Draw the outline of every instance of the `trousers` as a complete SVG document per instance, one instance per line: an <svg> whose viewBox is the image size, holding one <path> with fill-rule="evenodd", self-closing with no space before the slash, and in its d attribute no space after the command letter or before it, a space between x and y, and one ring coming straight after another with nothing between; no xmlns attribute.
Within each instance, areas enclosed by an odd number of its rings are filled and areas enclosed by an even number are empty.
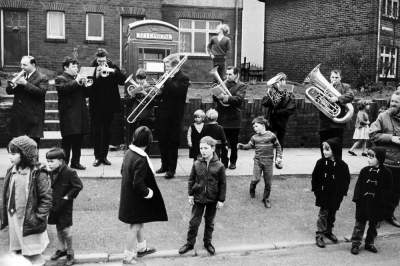
<svg viewBox="0 0 400 266"><path fill-rule="evenodd" d="M83 135L81 134L75 134L73 135L63 136L61 145L63 150L64 150L66 157L66 164L68 165L70 159L71 149L72 151L71 165L76 165L80 163L81 151Z"/></svg>
<svg viewBox="0 0 400 266"><path fill-rule="evenodd" d="M317 236L326 234L327 233L331 233L334 226L334 224L336 217L336 210L332 210L324 208L321 207L318 215L317 226L317 233L316 231Z"/></svg>
<svg viewBox="0 0 400 266"><path fill-rule="evenodd" d="M353 231L351 240L353 245L355 245L360 246L366 226L367 220L356 220L356 222ZM375 239L377 235L377 228L376 230L377 222L375 221L369 221L369 226L367 231L367 235L365 241L366 244L373 244Z"/></svg>
<svg viewBox="0 0 400 266"><path fill-rule="evenodd" d="M203 213L204 213L205 224L203 241L205 245L206 244L211 243L212 239L212 234L214 230L214 219L216 215L216 207L217 203L210 203L204 204L195 202L192 208L191 219L189 223L189 228L187 236L187 243L193 247L196 241L196 238L201 221Z"/></svg>
<svg viewBox="0 0 400 266"><path fill-rule="evenodd" d="M229 144L231 150L230 154L230 158L228 160L228 153L227 149L222 148L221 153L221 162L225 165L223 166L228 167L229 160L231 164L236 164L238 149L237 151L238 138L240 130L240 128L224 128L224 130L226 137L227 141Z"/></svg>

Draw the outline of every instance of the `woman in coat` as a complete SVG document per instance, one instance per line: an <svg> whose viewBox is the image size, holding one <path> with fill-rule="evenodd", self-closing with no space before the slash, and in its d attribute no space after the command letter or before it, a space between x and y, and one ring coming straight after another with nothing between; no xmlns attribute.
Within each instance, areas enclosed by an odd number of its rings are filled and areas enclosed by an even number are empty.
<svg viewBox="0 0 400 266"><path fill-rule="evenodd" d="M156 221L167 221L168 219L163 199L154 177L154 169L148 156L144 150L152 143L152 134L150 129L144 125L135 130L132 143L129 148L124 158L121 169L122 176L119 215L119 220L125 223L129 224L129 228L123 264L136 264L136 258L155 252L155 248L147 247L145 237L144 239L143 224Z"/></svg>

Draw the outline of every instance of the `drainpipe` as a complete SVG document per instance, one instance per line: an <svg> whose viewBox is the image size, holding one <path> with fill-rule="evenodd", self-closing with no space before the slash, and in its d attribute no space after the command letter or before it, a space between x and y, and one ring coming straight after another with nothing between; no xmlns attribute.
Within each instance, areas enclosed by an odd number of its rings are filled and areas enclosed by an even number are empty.
<svg viewBox="0 0 400 266"><path fill-rule="evenodd" d="M235 0L235 43L234 60L234 66L237 66L237 62L238 46L237 42L238 40L238 0Z"/></svg>
<svg viewBox="0 0 400 266"><path fill-rule="evenodd" d="M382 13L381 15L382 4L382 0L379 0L378 9L378 21L377 44L376 61L376 73L375 82L377 83L379 79L379 70L380 52L380 46L381 28L381 19Z"/></svg>

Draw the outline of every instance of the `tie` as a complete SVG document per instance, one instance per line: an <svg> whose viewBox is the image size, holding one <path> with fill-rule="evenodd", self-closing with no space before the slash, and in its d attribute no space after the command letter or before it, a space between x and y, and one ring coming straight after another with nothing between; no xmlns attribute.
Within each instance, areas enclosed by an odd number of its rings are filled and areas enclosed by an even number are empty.
<svg viewBox="0 0 400 266"><path fill-rule="evenodd" d="M15 187L15 183L14 181L12 187L11 191L11 195L9 201L9 205L8 210L11 216L12 215L16 212L16 210L15 193L16 188Z"/></svg>

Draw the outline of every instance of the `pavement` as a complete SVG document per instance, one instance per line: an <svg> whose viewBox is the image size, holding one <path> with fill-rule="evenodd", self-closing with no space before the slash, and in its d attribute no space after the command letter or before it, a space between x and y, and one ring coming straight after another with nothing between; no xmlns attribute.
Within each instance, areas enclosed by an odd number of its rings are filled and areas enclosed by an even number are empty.
<svg viewBox="0 0 400 266"><path fill-rule="evenodd" d="M315 224L318 210L314 205L314 197L310 189L310 174L320 154L318 149L299 149L285 148L284 153L284 166L282 170L275 169L271 195L272 209L265 209L260 202L262 193L263 184L258 185L256 199L249 199L248 186L252 172L254 151L240 151L236 170L227 170L227 200L223 209L217 213L213 242L218 254L244 253L254 251L273 250L314 245ZM118 215L120 180L120 168L124 151L110 152L109 158L113 165L94 168L91 164L94 160L91 149L83 149L81 163L88 167L86 171L77 171L84 184L84 189L75 201L74 214L74 245L77 261L81 263L116 262L122 259L127 227L117 219ZM179 256L177 250L185 241L187 228L190 217L190 207L187 203L187 180L192 164L192 159L189 159L187 150L181 149L179 153L178 165L175 179L167 180L158 175L157 181L163 195L169 218L169 222L145 224L146 241L158 249L156 253L145 257L143 261L152 258L170 258ZM353 176L348 195L343 202L337 217L335 232L342 243L349 238L353 228L355 208L351 200L357 175L360 169L367 164L366 158L361 156L350 156L345 149L343 154ZM199 230L198 243L194 251L190 252L185 256L206 256L206 252L202 247L203 224ZM399 229L384 223L379 230L379 236L400 236ZM49 235L51 243L45 253L47 257L54 252L56 235L54 226L49 226ZM0 148L0 170L3 174L9 165L6 150ZM3 231L0 235L0 254L7 251L7 233ZM160 165L160 158L151 158L156 170ZM40 160L44 162L46 149L40 151ZM46 265L63 265L61 260L59 263L49 263ZM399 218L399 210L395 213Z"/></svg>

